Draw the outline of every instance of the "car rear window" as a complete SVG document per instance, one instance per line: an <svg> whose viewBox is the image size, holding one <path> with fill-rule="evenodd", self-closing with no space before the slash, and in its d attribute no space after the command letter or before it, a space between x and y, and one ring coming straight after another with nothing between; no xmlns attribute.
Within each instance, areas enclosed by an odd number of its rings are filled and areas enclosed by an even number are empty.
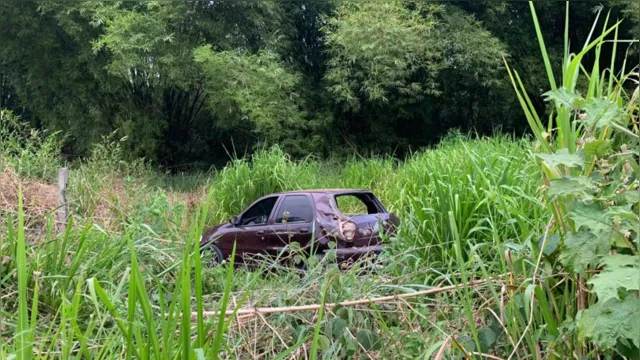
<svg viewBox="0 0 640 360"><path fill-rule="evenodd" d="M340 212L345 215L354 215L375 214L380 212L380 211L373 198L373 194L362 193L364 194L341 194L335 196L336 203Z"/></svg>
<svg viewBox="0 0 640 360"><path fill-rule="evenodd" d="M295 222L311 222L313 219L313 208L308 196L304 195L287 195L284 199L276 218L276 223Z"/></svg>

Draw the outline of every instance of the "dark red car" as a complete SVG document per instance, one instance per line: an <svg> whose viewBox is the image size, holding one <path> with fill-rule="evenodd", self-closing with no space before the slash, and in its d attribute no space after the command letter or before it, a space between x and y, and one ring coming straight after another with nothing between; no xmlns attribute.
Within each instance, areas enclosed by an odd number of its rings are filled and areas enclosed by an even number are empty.
<svg viewBox="0 0 640 360"><path fill-rule="evenodd" d="M200 244L202 249L209 250L214 263L230 257L235 241L236 245L236 264L256 265L250 260L266 255L271 257L286 258L290 243L296 242L307 255L313 254L321 256L334 247L338 261L355 260L363 255L378 254L383 248L380 243L382 234L393 235L399 223L399 218L388 212L372 192L365 190L335 189L322 189L320 190L304 190L273 194L260 198L239 215L231 218L228 222L212 228L205 232Z"/></svg>

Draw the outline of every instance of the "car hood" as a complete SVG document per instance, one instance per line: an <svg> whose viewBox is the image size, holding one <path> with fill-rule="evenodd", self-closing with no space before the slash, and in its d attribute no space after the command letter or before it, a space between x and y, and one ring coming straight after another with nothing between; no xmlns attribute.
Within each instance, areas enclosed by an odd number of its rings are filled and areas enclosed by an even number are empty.
<svg viewBox="0 0 640 360"><path fill-rule="evenodd" d="M220 224L210 228L204 231L200 243L201 246L206 244L216 239L220 236L228 232L234 228L229 222L225 222L227 223Z"/></svg>

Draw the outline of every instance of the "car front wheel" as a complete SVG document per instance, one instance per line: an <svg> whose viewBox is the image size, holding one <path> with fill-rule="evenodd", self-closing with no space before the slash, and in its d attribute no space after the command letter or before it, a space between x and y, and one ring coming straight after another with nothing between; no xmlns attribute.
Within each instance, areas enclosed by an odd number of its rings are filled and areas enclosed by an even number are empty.
<svg viewBox="0 0 640 360"><path fill-rule="evenodd" d="M203 252L204 256L204 260L205 264L209 267L214 267L220 265L224 259L224 256L221 250L217 245L213 244L208 244L204 247L206 251Z"/></svg>

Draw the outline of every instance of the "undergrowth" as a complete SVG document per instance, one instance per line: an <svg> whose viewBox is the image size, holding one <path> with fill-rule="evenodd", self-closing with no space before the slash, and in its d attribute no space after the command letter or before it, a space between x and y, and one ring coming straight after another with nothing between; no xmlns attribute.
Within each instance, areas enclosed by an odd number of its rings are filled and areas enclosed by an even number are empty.
<svg viewBox="0 0 640 360"><path fill-rule="evenodd" d="M250 158L231 160L226 167L210 173L174 177L153 171L145 162L122 163L117 138L106 138L89 159L70 165L69 199L73 215L65 226L55 223L55 202L34 215L22 205L30 187L20 186L18 206L0 210L0 358L128 358L179 359L196 358L386 359L475 358L633 358L638 350L638 278L637 190L638 88L624 86L626 80L637 78L637 68L621 71L579 68L581 52L572 56L566 48L562 87L551 81L552 90L546 95L554 110L546 124L533 110L515 71L511 73L536 140L517 140L500 134L486 139L454 134L434 148L417 152L403 161L390 158L355 158L342 162L326 162L311 158L293 160L277 147L263 149ZM396 237L387 239L382 268L372 271L360 263L342 272L328 258L318 262L308 258L305 272L264 260L261 269L251 271L226 264L208 269L201 260L198 244L204 227L226 221L262 195L288 190L337 187L370 189L403 221ZM25 131L15 118L3 132L0 170L16 172L25 184L31 181L51 182L61 164L59 137ZM453 290L415 297L391 297L389 301L347 306L322 306L343 301L413 293L457 284ZM584 51L597 51L615 30L615 25L586 46ZM583 93L574 86L580 69L591 81ZM278 311L257 314L235 310L274 306ZM310 310L292 311L292 305L320 305Z"/></svg>
<svg viewBox="0 0 640 360"><path fill-rule="evenodd" d="M463 304L467 303L481 336L491 338L480 343L487 350L501 347L496 320L485 314L483 297L492 291L483 285L476 295L457 292L364 307L328 308L316 333L317 312L286 313L239 318L227 323L226 334L213 349L219 318L209 317L193 322L193 328L183 328L180 312L219 309L226 293L232 308L262 306L283 307L341 301L415 291L462 282L458 261L465 261L469 280L507 271L501 255L506 246L523 244L533 229L539 229L536 179L530 175L536 170L528 164L530 144L503 136L475 139L457 134L434 149L418 152L402 163L390 158L353 159L343 163L323 163L311 158L294 161L276 147L262 151L249 159L233 160L225 167L188 192L176 191L162 184L173 183L141 163L129 166L118 161L118 141L108 140L95 151L96 156L83 163L71 167L69 197L75 215L65 230L57 230L51 216L38 237L25 240L26 263L24 269L18 268L15 247L20 245L18 214L6 213L12 233L3 232L3 254L2 337L8 341L0 350L9 355L22 346L32 346L39 356L59 357L78 356L105 358L125 356L152 357L171 358L184 356L185 348L195 357L201 351L209 357L215 352L226 358L264 357L272 359L289 348L291 358L309 357L314 341L323 357L424 357L450 345L449 334L458 338L461 348L474 346ZM305 274L264 261L265 271L236 270L228 280L225 267L197 269L196 243L203 227L228 220L255 199L269 193L295 189L336 187L372 189L388 208L404 220L398 236L389 240L390 251L385 254L385 267L375 273L362 274L359 265L343 273L330 263L310 264ZM15 278L23 270L29 284L24 298L30 310L38 303L36 316L25 323L9 321L19 314L21 301ZM454 249L455 239L462 245L458 254ZM19 324L25 336L16 336ZM179 334L189 332L188 341Z"/></svg>

